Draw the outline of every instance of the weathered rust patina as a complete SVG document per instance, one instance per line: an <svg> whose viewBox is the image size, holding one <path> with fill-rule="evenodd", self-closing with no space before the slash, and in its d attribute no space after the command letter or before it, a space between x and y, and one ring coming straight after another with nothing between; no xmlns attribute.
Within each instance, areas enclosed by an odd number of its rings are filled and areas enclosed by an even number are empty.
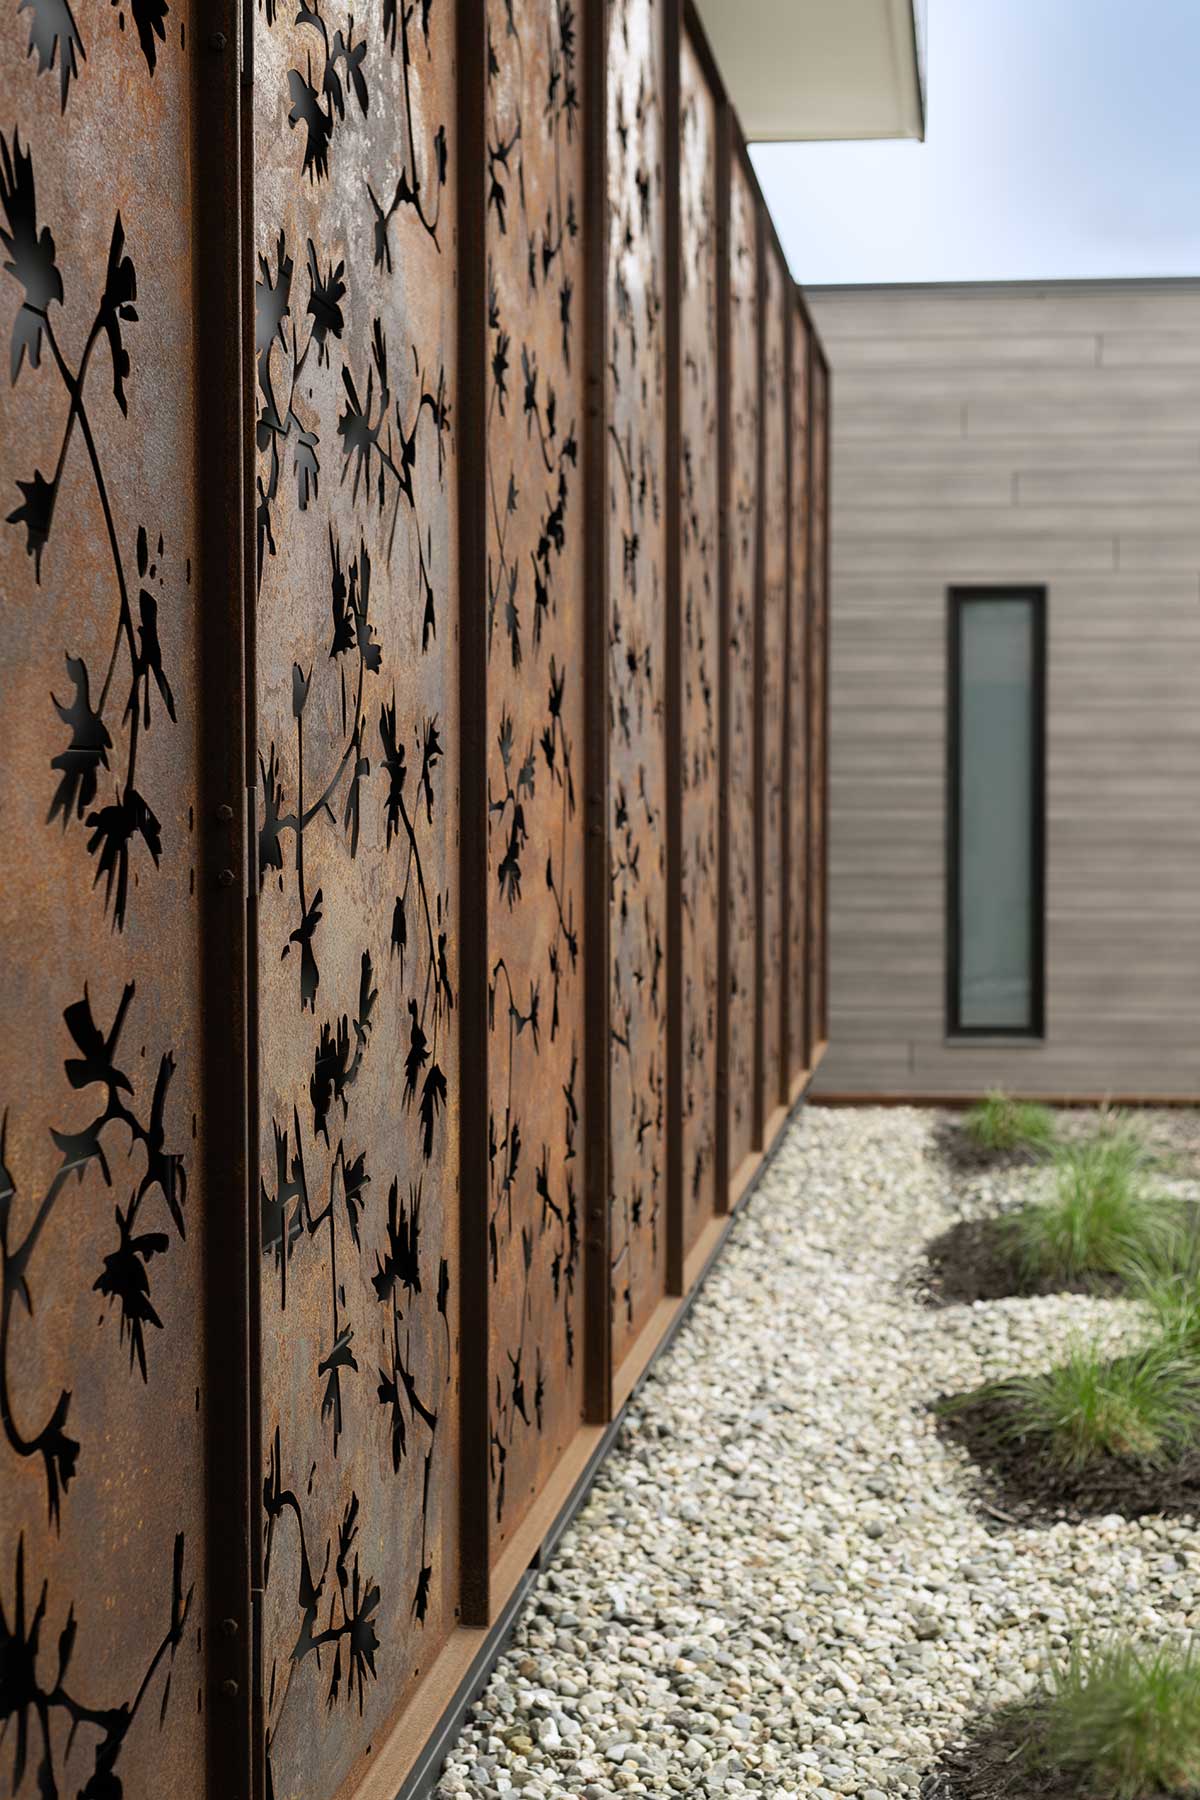
<svg viewBox="0 0 1200 1800"><path fill-rule="evenodd" d="M458 1466L458 665L455 9L310 2L256 8L254 141L257 838L259 1043L263 1730L273 1800L330 1796L362 1771L372 1743L413 1691L455 1623L459 1599Z"/></svg>

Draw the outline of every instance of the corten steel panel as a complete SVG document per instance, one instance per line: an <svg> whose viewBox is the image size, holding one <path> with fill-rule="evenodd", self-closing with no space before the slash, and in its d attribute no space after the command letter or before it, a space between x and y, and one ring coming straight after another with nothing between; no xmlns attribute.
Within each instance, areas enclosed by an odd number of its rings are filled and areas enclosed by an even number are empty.
<svg viewBox="0 0 1200 1800"><path fill-rule="evenodd" d="M0 1513L4 1521L0 1598L5 1788L10 1795L204 1793L206 1711L200 1645L206 1600L204 1259L206 1122L202 1106L200 913L213 871L201 853L200 594L197 427L199 370L193 308L199 273L193 251L193 6L8 9L0 29L0 188L3 504L1 515L0 811L5 835L0 1055Z"/></svg>
<svg viewBox="0 0 1200 1800"><path fill-rule="evenodd" d="M828 624L827 563L828 512L827 469L828 423L827 410L828 378L822 359L815 349L811 366L811 515L809 592L809 783L808 787L810 864L809 873L809 948L808 969L809 1041L811 1049L826 1039L826 879L827 853L826 786L827 746L827 648Z"/></svg>
<svg viewBox="0 0 1200 1800"><path fill-rule="evenodd" d="M730 494L728 527L730 538L728 645L729 764L726 795L729 847L728 931L729 935L728 1018L729 1170L731 1180L755 1146L756 935L758 928L755 870L756 791L754 755L758 530L759 366L759 301L757 271L757 197L742 159L735 153L731 162L729 242L730 358Z"/></svg>
<svg viewBox="0 0 1200 1800"><path fill-rule="evenodd" d="M582 1419L583 991L583 801L585 520L580 446L584 431L582 70L576 10L564 0L490 0L486 136L489 174L486 240L488 275L487 517L489 977L489 1471L494 1561L577 1431Z"/></svg>
<svg viewBox="0 0 1200 1800"><path fill-rule="evenodd" d="M663 326L664 192L663 165L663 11L668 0L609 0L607 93L609 353L607 362L608 456L608 575L610 954L610 1126L612 1359L616 1368L665 1290L666 874L664 683L665 667L665 350Z"/></svg>
<svg viewBox="0 0 1200 1800"><path fill-rule="evenodd" d="M458 652L454 9L310 2L256 10L254 168L257 330L257 667L261 1229L264 1729L273 1800L332 1795L361 1762L453 1626L458 1598L457 1375Z"/></svg>
<svg viewBox="0 0 1200 1800"><path fill-rule="evenodd" d="M717 462L718 391L717 308L717 104L687 32L681 40L680 170L681 506L681 747L678 776L682 787L682 1158L685 1252L692 1247L717 1206L715 1156L717 1093L718 788L719 498Z"/></svg>
<svg viewBox="0 0 1200 1800"><path fill-rule="evenodd" d="M763 869L761 938L763 965L762 1008L761 1108L765 1120L785 1096L783 1049L784 945L785 912L783 855L784 763L784 710L786 671L789 502L787 474L788 395L787 390L787 309L791 304L791 282L769 231L765 232L763 303L763 550L762 673L763 789L762 793Z"/></svg>
<svg viewBox="0 0 1200 1800"><path fill-rule="evenodd" d="M809 328L799 304L793 306L789 353L790 358L791 550L789 597L788 698L788 777L785 796L786 858L788 889L788 1021L787 1074L791 1084L806 1070L808 1059L807 883L808 879L808 652L809 416Z"/></svg>

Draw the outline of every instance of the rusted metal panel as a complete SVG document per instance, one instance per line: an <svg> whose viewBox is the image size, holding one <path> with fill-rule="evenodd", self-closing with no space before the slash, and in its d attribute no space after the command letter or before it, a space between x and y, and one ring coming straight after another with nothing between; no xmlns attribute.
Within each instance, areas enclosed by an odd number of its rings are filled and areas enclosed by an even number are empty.
<svg viewBox="0 0 1200 1800"><path fill-rule="evenodd" d="M0 1508L5 1524L0 1580L5 1791L14 1795L204 1793L206 1710L201 1642L207 1591L204 1452L208 1420L203 1253L207 1213L199 914L214 871L203 854L197 404L201 378L194 324L193 166L202 122L193 114L195 7L183 0L167 8L7 8L0 32L0 183L3 493L0 533L0 668L3 976L0 988Z"/></svg>
<svg viewBox="0 0 1200 1800"><path fill-rule="evenodd" d="M717 103L688 32L681 40L680 89L680 155L681 519L681 747L678 776L682 789L681 872L682 918L682 1168L686 1250L691 1248L716 1209L718 850L719 817L718 756L720 691L717 677L719 622L718 557L719 528L717 286Z"/></svg>
<svg viewBox="0 0 1200 1800"><path fill-rule="evenodd" d="M297 8L269 3L255 12L254 202L256 267L258 876L263 1543L262 1671L265 1745L273 1800L332 1795L353 1775L452 1627L459 1598L458 1473L458 625L456 454L455 10L309 0Z"/></svg>
<svg viewBox="0 0 1200 1800"><path fill-rule="evenodd" d="M758 531L759 395L759 299L757 269L757 196L742 156L731 158L729 207L730 407L729 589L728 644L729 761L725 799L729 837L728 952L728 1055L729 1171L731 1180L755 1146L756 938L758 931L755 840L757 809L754 755Z"/></svg>
<svg viewBox="0 0 1200 1800"><path fill-rule="evenodd" d="M808 963L810 1048L819 1045L826 1037L826 902L827 832L826 828L828 603L827 557L828 535L828 375L819 351L815 346L811 366L811 520L809 590L809 854L809 954Z"/></svg>
<svg viewBox="0 0 1200 1800"><path fill-rule="evenodd" d="M609 0L607 88L608 253L608 583L610 951L611 1298L614 1366L618 1366L665 1290L666 927L665 562L665 429L663 85L663 0Z"/></svg>
<svg viewBox="0 0 1200 1800"><path fill-rule="evenodd" d="M790 303L790 280L770 230L766 231L763 270L763 541L762 680L759 699L762 710L763 756L762 820L763 858L761 941L763 964L762 1004L761 1109L765 1120L784 1098L783 1061L783 999L785 906L783 856L783 819L785 772L784 709L786 666L789 501L787 477L787 412L786 309Z"/></svg>
<svg viewBox="0 0 1200 1800"><path fill-rule="evenodd" d="M580 448L584 427L581 64L575 10L562 0L488 0L489 76L487 89L489 384L487 433L488 555L489 1082L490 1464L493 1557L498 1555L578 1429L582 1418L583 992L582 954L585 523Z"/></svg>
<svg viewBox="0 0 1200 1800"><path fill-rule="evenodd" d="M808 548L809 524L809 329L802 308L794 303L790 339L790 516L791 554L789 592L788 706L788 778L786 788L786 841L788 880L788 1077L793 1084L808 1066L807 884L808 880Z"/></svg>

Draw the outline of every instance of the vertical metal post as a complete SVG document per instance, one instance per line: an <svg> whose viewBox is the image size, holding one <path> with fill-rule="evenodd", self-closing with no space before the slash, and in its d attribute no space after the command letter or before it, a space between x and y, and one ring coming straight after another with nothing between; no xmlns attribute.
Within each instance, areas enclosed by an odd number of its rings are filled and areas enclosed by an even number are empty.
<svg viewBox="0 0 1200 1800"><path fill-rule="evenodd" d="M815 593L813 559L815 479L815 457L813 453L814 400L815 334L810 328L806 340L806 431L807 453L806 481L807 491L804 607L806 620L806 738L807 748L805 778L809 801L806 811L805 927L804 940L805 968L805 1067L811 1070L818 1037L813 976L815 845L815 813L812 777L816 722L815 703L817 684L813 658Z"/></svg>
<svg viewBox="0 0 1200 1800"><path fill-rule="evenodd" d="M766 309L767 303L765 207L752 179L755 196L756 330L755 358L757 395L756 430L754 623L753 762L755 925L754 967L753 1147L763 1149L765 1126L764 1087L765 1037L765 843L766 837L765 628L766 606L765 571L766 384Z"/></svg>
<svg viewBox="0 0 1200 1800"><path fill-rule="evenodd" d="M487 1015L488 960L487 663L486 581L487 371L486 226L486 23L481 7L458 6L458 147L456 189L459 244L474 247L460 260L458 328L458 421L460 617L460 895L459 1021L460 1089L460 1316L465 1323L461 1345L460 1450L461 1610L464 1624L480 1627L490 1622L491 1515L488 1467L488 1402L491 1281L488 1260L488 1149L489 1071Z"/></svg>
<svg viewBox="0 0 1200 1800"><path fill-rule="evenodd" d="M830 778L829 740L831 641L831 544L830 522L831 500L831 383L828 361L821 350L823 404L822 621L823 664L820 673L822 693L821 722L822 726L821 927L819 954L820 1001L818 1023L821 1042L827 1042L829 1030L828 1006L829 920L829 800Z"/></svg>
<svg viewBox="0 0 1200 1800"><path fill-rule="evenodd" d="M200 627L199 707L201 742L200 919L205 1021L203 1048L206 1222L204 1306L206 1359L206 1712L209 1793L221 1800L247 1800L261 1791L260 1757L254 1736L255 1638L252 1587L258 1565L258 1498L253 1476L259 1427L256 1339L256 1183L254 969L255 877L248 848L253 841L253 638L247 598L253 316L246 249L251 192L243 73L250 65L240 0L214 0L194 52L194 128L198 147L194 201L200 292L195 310L199 365L207 375L199 393Z"/></svg>
<svg viewBox="0 0 1200 1800"><path fill-rule="evenodd" d="M681 400L682 348L680 338L680 46L682 25L680 0L666 0L663 21L664 276L665 408L665 656L666 892L667 1096L666 1115L667 1293L683 1294L685 1225L682 1095L683 1082L682 833L683 754L681 545Z"/></svg>
<svg viewBox="0 0 1200 1800"><path fill-rule="evenodd" d="M792 688L791 677L793 650L793 482L794 466L792 361L795 333L795 307L789 283L784 284L784 379L785 459L784 465L786 550L785 563L785 620L784 624L781 827L781 1006L780 1047L776 1101L786 1106L790 1100L791 1074L791 943L793 866L792 843Z"/></svg>
<svg viewBox="0 0 1200 1800"><path fill-rule="evenodd" d="M730 1167L729 1122L729 1049L730 893L728 796L730 761L730 658L729 641L731 598L731 342L730 293L730 200L733 117L727 101L720 101L717 113L717 240L718 385L719 638L717 661L717 686L719 698L718 787L719 791L718 890L717 1115L715 1148L717 1212L729 1211Z"/></svg>
<svg viewBox="0 0 1200 1800"><path fill-rule="evenodd" d="M584 665L586 669L585 763L586 823L584 928L585 1052L585 1412L589 1423L602 1423L612 1415L610 1155L610 1020L608 718L608 530L609 510L607 424L608 260L609 255L607 137L608 0L589 0L584 9L583 102L586 179L584 205L586 392L584 506L591 533L586 572Z"/></svg>

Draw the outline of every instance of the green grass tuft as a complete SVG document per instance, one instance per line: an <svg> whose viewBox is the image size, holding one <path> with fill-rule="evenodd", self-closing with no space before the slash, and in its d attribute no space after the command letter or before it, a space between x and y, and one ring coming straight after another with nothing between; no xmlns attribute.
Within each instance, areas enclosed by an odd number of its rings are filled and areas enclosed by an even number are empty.
<svg viewBox="0 0 1200 1800"><path fill-rule="evenodd" d="M1111 1359L1094 1345L1078 1344L1061 1364L1047 1372L1014 1377L989 1385L982 1396L1001 1403L998 1432L1002 1442L1033 1436L1043 1440L1048 1456L1066 1472L1078 1471L1108 1456L1132 1457L1152 1465L1172 1461L1200 1439L1200 1365L1169 1340L1158 1340L1130 1354Z"/></svg>
<svg viewBox="0 0 1200 1800"><path fill-rule="evenodd" d="M1200 1245L1193 1229L1180 1244L1175 1255L1166 1259L1151 1257L1140 1258L1129 1272L1128 1284L1133 1294L1149 1307L1161 1338L1178 1352L1200 1361Z"/></svg>
<svg viewBox="0 0 1200 1800"><path fill-rule="evenodd" d="M994 1091L969 1110L964 1119L964 1129L978 1147L987 1151L1004 1152L1022 1149L1049 1149L1054 1143L1055 1127L1053 1113L1046 1107L1013 1099L999 1091Z"/></svg>
<svg viewBox="0 0 1200 1800"><path fill-rule="evenodd" d="M1200 1789L1200 1659L1191 1640L1143 1648L1128 1642L1110 1641L1089 1652L1086 1644L1073 1647L1067 1660L1050 1671L1044 1693L1032 1703L1032 1731L1023 1751L1028 1766L1060 1770L1078 1779L1080 1792L1093 1800L1146 1800L1149 1796L1193 1794Z"/></svg>
<svg viewBox="0 0 1200 1800"><path fill-rule="evenodd" d="M1178 1203L1146 1190L1147 1156L1138 1138L1125 1127L1078 1143L1059 1145L1053 1156L1054 1190L1047 1199L1021 1208L1006 1222L1022 1272L1031 1279L1073 1281L1089 1275L1122 1275L1137 1267L1169 1268L1180 1252L1181 1222Z"/></svg>

